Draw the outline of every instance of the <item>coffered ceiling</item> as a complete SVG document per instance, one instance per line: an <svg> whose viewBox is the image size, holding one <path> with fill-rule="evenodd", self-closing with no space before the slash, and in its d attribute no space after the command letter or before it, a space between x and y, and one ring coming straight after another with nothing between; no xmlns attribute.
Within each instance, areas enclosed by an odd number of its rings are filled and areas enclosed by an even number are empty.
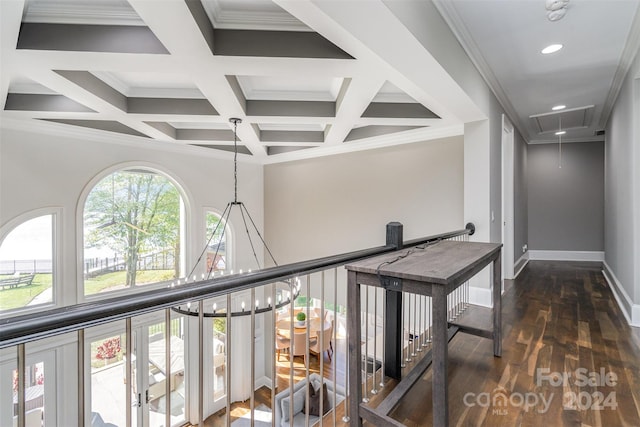
<svg viewBox="0 0 640 427"><path fill-rule="evenodd" d="M384 0L0 0L0 119L8 125L91 138L95 140L143 143L150 149L167 145L227 159L233 150L232 116L244 120L238 126L239 151L243 161L270 163L412 142L462 133L462 124L486 117L403 22L407 10L425 0L408 0L399 8ZM565 18L554 23L545 19L545 0L435 0L435 4L528 142L551 142L561 116L570 142L603 139L597 132L603 128L625 72L640 43L639 0L570 0ZM545 58L539 50L550 42L564 43L565 50ZM568 106L560 115L550 109L559 102ZM403 8L403 19L393 13Z"/></svg>
<svg viewBox="0 0 640 427"><path fill-rule="evenodd" d="M481 115L467 97L454 94L446 99L438 99L432 91L453 81L437 64L424 70L430 81L417 81L407 72L430 54L416 43L406 49L407 59L399 63L386 52L388 41L401 44L413 36L379 0L352 2L354 7L343 12L340 5L305 0L1 0L2 70L1 77L2 121L52 132L64 132L106 140L127 140L148 143L149 150L164 143L225 157L233 150L232 116L243 119L237 130L239 150L244 160L267 163L417 141L460 133L462 123ZM362 27L363 8L372 14L368 27L354 32L351 28Z"/></svg>

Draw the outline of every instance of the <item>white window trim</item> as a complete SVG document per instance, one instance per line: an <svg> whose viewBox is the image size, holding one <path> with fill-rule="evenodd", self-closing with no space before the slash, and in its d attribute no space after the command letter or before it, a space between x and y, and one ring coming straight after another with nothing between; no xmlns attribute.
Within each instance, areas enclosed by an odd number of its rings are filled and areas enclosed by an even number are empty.
<svg viewBox="0 0 640 427"><path fill-rule="evenodd" d="M20 314L28 314L34 312L38 312L47 309L62 306L61 289L63 282L62 267L61 262L63 258L63 207L45 207L28 211L11 219L0 228L0 246L3 243L5 238L16 228L27 221L48 215L52 215L52 302L35 306L30 306L7 310L0 312L0 318L11 317Z"/></svg>
<svg viewBox="0 0 640 427"><path fill-rule="evenodd" d="M76 215L76 248L76 270L78 303L95 300L98 298L111 297L134 294L164 287L166 285L148 285L127 289L112 291L103 294L85 295L84 282L84 209L88 195L100 181L116 172L131 169L146 169L163 176L173 183L178 191L182 200L181 211L185 214L181 226L181 246L184 250L179 261L182 269L186 261L192 258L190 246L184 244L186 237L191 235L192 226L191 207L192 196L185 185L176 175L161 165L148 162L137 161L135 162L126 162L117 164L103 170L94 176L84 187L78 200Z"/></svg>

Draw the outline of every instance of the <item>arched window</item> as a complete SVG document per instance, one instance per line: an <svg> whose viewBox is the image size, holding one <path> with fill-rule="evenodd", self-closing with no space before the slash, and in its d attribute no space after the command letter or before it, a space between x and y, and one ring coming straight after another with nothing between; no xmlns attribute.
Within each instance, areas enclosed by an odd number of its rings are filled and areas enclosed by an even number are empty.
<svg viewBox="0 0 640 427"><path fill-rule="evenodd" d="M54 303L55 259L54 246L55 214L48 214L35 217L20 223L9 231L4 238L0 235L0 312Z"/></svg>
<svg viewBox="0 0 640 427"><path fill-rule="evenodd" d="M174 183L165 176L151 170L136 168L117 171L101 180L88 194L84 207L84 294L88 295L170 281L180 276L181 256L181 234L184 211L182 198Z"/></svg>

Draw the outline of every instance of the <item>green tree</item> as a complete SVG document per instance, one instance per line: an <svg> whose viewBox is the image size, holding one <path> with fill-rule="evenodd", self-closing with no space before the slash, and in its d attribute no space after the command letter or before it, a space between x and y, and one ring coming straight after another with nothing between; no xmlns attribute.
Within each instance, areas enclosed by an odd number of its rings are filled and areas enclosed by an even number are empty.
<svg viewBox="0 0 640 427"><path fill-rule="evenodd" d="M94 247L102 248L107 247L117 253L123 254L126 268L126 286L131 286L135 284L139 258L141 254L156 252L173 249L176 262L176 274L178 270L180 231L180 196L174 185L166 178L150 171L139 170L117 172L106 178L96 185L87 198L84 214L85 238L85 248Z"/></svg>

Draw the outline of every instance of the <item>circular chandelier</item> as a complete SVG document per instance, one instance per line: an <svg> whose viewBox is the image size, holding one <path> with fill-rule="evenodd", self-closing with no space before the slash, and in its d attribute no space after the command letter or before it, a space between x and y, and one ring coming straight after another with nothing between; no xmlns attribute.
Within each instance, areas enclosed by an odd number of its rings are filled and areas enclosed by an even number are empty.
<svg viewBox="0 0 640 427"><path fill-rule="evenodd" d="M234 208L239 210L254 258L259 269L261 268L254 243L251 237L250 228L255 232L265 249L274 264L278 265L260 232L243 202L238 201L238 184L237 161L238 150L237 145L237 125L243 121L239 118L230 118L229 122L233 124L234 144L234 199L227 204L220 218L193 267L182 283L180 279L170 284L170 288L184 284L189 283L189 278L192 278L191 283L197 282L197 277L194 273L218 232L219 228L222 224L222 230L217 242L213 260L206 273L201 274L201 280L207 280L215 277L215 272L220 271L219 277L224 275L224 270L216 270L221 249L225 239L226 225ZM252 313L259 314L286 306L298 297L300 290L300 282L298 278L279 282L287 286L276 290L276 301L271 301L271 297L267 297L267 305L260 307L259 300L255 300L255 306L246 309L245 302L241 302L241 311L231 312L231 317L244 316ZM185 303L171 308L175 312L185 315L196 316L200 315L198 308L201 304L195 304L193 310L191 303ZM212 311L204 310L203 317L227 317L226 309L220 310L214 302L210 307ZM243 274L242 270L237 274ZM233 275L233 270L229 273ZM224 250L226 251L226 244Z"/></svg>

